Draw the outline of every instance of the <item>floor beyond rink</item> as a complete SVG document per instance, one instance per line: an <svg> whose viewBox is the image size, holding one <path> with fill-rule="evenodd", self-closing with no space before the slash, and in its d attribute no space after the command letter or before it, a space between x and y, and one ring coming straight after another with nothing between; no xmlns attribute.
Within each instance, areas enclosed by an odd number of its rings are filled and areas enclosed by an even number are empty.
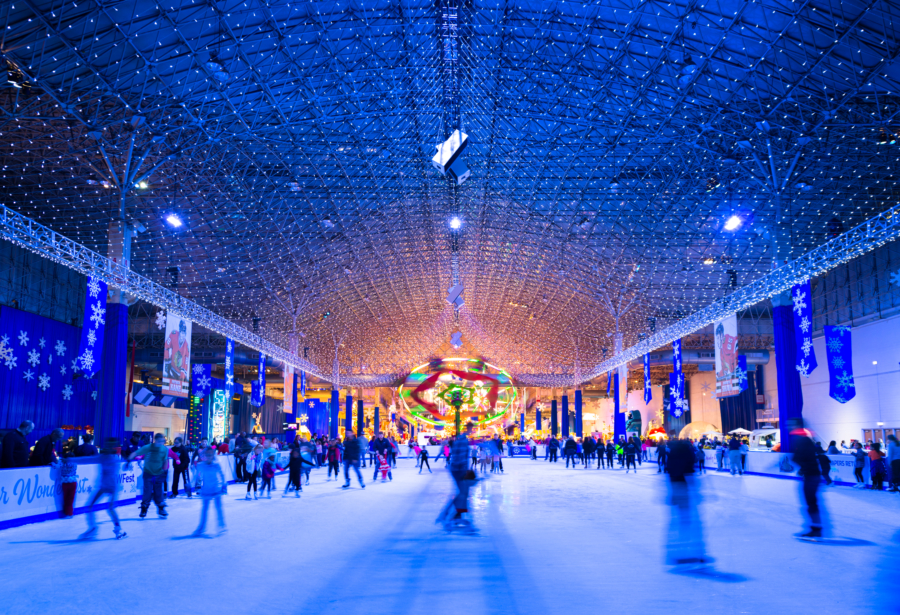
<svg viewBox="0 0 900 615"><path fill-rule="evenodd" d="M228 533L215 539L189 538L199 520L200 500L169 500L169 519L158 519L152 507L147 519L139 520L137 504L118 508L128 537L116 542L106 511L98 512L101 527L98 541L76 541L85 526L84 515L0 531L0 613L155 614L162 612L403 614L698 613L900 613L900 565L898 535L900 495L833 487L821 491L832 534L842 539L838 545L804 543L792 537L802 526L798 481L756 476L735 477L714 471L695 480L702 495L700 508L708 553L717 559L713 569L699 574L675 574L663 563L669 519L665 477L647 463L637 472L575 468L522 458L504 460L505 474L490 474L473 489L472 505L480 536L447 535L433 521L453 488L443 461L433 462L434 474L418 474L413 460L401 459L390 483L367 481L367 489L342 490L317 469L300 499L274 494L272 500L244 501L245 486L231 484L224 503Z"/></svg>

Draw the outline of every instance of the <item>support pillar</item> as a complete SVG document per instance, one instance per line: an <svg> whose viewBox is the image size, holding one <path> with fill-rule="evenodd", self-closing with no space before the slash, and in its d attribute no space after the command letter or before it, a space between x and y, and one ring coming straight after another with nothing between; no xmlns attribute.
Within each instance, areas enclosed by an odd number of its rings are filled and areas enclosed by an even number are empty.
<svg viewBox="0 0 900 615"><path fill-rule="evenodd" d="M542 421L541 410L537 409L536 412L535 430L539 432L540 431L542 430Z"/></svg>
<svg viewBox="0 0 900 615"><path fill-rule="evenodd" d="M362 435L365 424L364 419L364 402L361 396L357 400L357 436Z"/></svg>
<svg viewBox="0 0 900 615"><path fill-rule="evenodd" d="M562 434L563 438L568 438L570 433L569 418L569 412L568 395L564 394L562 397Z"/></svg>
<svg viewBox="0 0 900 615"><path fill-rule="evenodd" d="M557 400L554 398L551 402L551 432L554 437L558 435L558 429L557 406Z"/></svg>
<svg viewBox="0 0 900 615"><path fill-rule="evenodd" d="M582 391L577 389L576 389L574 393L575 419L575 433L576 437L581 438L583 437L582 410Z"/></svg>
<svg viewBox="0 0 900 615"><path fill-rule="evenodd" d="M353 404L353 398L349 390L345 400L345 430L348 431L352 430L353 426L352 424Z"/></svg>
<svg viewBox="0 0 900 615"><path fill-rule="evenodd" d="M94 421L95 435L95 443L99 448L108 436L120 440L124 439L125 415L128 393L128 385L131 379L128 340L128 321L127 317L128 305L125 293L118 288L110 287L108 296L102 359L102 367L97 375L97 398ZM108 258L130 269L131 230L122 219L111 221L108 231Z"/></svg>
<svg viewBox="0 0 900 615"><path fill-rule="evenodd" d="M617 443L621 436L626 436L626 418L624 412L621 411L620 406L620 390L619 373L617 369L613 375L614 399L614 438Z"/></svg>
<svg viewBox="0 0 900 615"><path fill-rule="evenodd" d="M333 388L331 392L330 414L329 425L329 438L337 438L339 421L339 389Z"/></svg>
<svg viewBox="0 0 900 615"><path fill-rule="evenodd" d="M803 398L799 373L796 368L796 356L797 350L793 319L793 304L789 291L772 298L773 308L774 342L775 348L779 426L782 452L790 452L790 433L794 419L802 419Z"/></svg>
<svg viewBox="0 0 900 615"><path fill-rule="evenodd" d="M373 430L376 435L380 430L380 411L379 407L374 407L374 417Z"/></svg>

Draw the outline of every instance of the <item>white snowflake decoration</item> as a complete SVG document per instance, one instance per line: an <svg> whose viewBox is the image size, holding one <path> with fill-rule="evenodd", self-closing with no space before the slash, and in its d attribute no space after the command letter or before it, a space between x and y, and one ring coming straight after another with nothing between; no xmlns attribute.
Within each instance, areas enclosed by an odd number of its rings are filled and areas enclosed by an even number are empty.
<svg viewBox="0 0 900 615"><path fill-rule="evenodd" d="M831 338L827 340L827 346L829 351L833 353L839 353L842 349L843 343L840 339L836 338Z"/></svg>
<svg viewBox="0 0 900 615"><path fill-rule="evenodd" d="M806 299L806 293L798 289L792 297L793 303L793 309L797 314L799 316L803 310L807 308Z"/></svg>
<svg viewBox="0 0 900 615"><path fill-rule="evenodd" d="M50 387L50 377L46 373L39 376L39 380L38 387L45 391Z"/></svg>
<svg viewBox="0 0 900 615"><path fill-rule="evenodd" d="M837 332L843 337L844 333L846 333L850 332L851 328L848 326L835 326L834 329Z"/></svg>
<svg viewBox="0 0 900 615"><path fill-rule="evenodd" d="M99 282L94 278L90 276L87 288L89 293L91 297L96 299L100 293L101 287Z"/></svg>
<svg viewBox="0 0 900 615"><path fill-rule="evenodd" d="M71 360L71 370L74 372L78 371L79 367L78 362L78 358Z"/></svg>
<svg viewBox="0 0 900 615"><path fill-rule="evenodd" d="M804 357L808 357L813 347L812 340L809 338L805 338L801 348L802 352L803 350Z"/></svg>
<svg viewBox="0 0 900 615"><path fill-rule="evenodd" d="M850 388L855 388L854 380L852 375L848 375L845 370L842 375L837 375L837 386L842 389L846 392Z"/></svg>
<svg viewBox="0 0 900 615"><path fill-rule="evenodd" d="M32 350L28 352L28 357L27 362L33 367L37 365L40 361L40 356L37 350Z"/></svg>
<svg viewBox="0 0 900 615"><path fill-rule="evenodd" d="M63 388L62 395L64 399L64 400L68 401L71 399L73 392L71 385L65 385Z"/></svg>
<svg viewBox="0 0 900 615"><path fill-rule="evenodd" d="M211 386L212 382L210 378L204 375L199 378L197 382L199 389L204 390Z"/></svg>
<svg viewBox="0 0 900 615"><path fill-rule="evenodd" d="M165 311L160 310L156 314L155 319L155 323L157 327L161 329L165 329L166 325L167 316Z"/></svg>
<svg viewBox="0 0 900 615"><path fill-rule="evenodd" d="M39 346L42 350L43 349L46 347L46 341L43 337L39 339Z"/></svg>
<svg viewBox="0 0 900 615"><path fill-rule="evenodd" d="M98 396L98 393L95 389L91 394L92 399L95 400L96 400Z"/></svg>
<svg viewBox="0 0 900 615"><path fill-rule="evenodd" d="M63 356L67 349L63 341L62 340L58 340L55 346L55 350L57 355L59 356Z"/></svg>
<svg viewBox="0 0 900 615"><path fill-rule="evenodd" d="M23 373L23 378L24 378L28 381L30 381L34 379L35 373L30 370L28 370Z"/></svg>
<svg viewBox="0 0 900 615"><path fill-rule="evenodd" d="M801 376L805 377L809 377L809 366L804 359L802 360L799 365L795 366Z"/></svg>
<svg viewBox="0 0 900 615"><path fill-rule="evenodd" d="M95 328L101 325L105 325L105 314L106 310L100 306L99 302L91 306L92 313L90 317L90 322L94 323Z"/></svg>
<svg viewBox="0 0 900 615"><path fill-rule="evenodd" d="M12 348L8 346L6 340L0 340L0 360L6 360L12 356Z"/></svg>
<svg viewBox="0 0 900 615"><path fill-rule="evenodd" d="M20 331L18 338L20 345L24 346L28 346L27 345L29 341L29 337L25 331Z"/></svg>
<svg viewBox="0 0 900 615"><path fill-rule="evenodd" d="M836 369L840 369L844 368L845 364L844 359L840 356L834 356L831 362L832 366Z"/></svg>
<svg viewBox="0 0 900 615"><path fill-rule="evenodd" d="M742 387L746 384L747 378L747 372L738 367L733 371L733 377Z"/></svg>
<svg viewBox="0 0 900 615"><path fill-rule="evenodd" d="M230 357L226 355L225 360L225 369L228 370L231 368L231 359Z"/></svg>
<svg viewBox="0 0 900 615"><path fill-rule="evenodd" d="M97 338L96 331L92 329L91 328L88 332L87 337L87 341L89 346L93 346L96 342Z"/></svg>
<svg viewBox="0 0 900 615"><path fill-rule="evenodd" d="M3 353L0 357L4 362L5 366L9 369L14 369L17 365L17 358L12 353L12 349L4 346L0 347L0 351Z"/></svg>
<svg viewBox="0 0 900 615"><path fill-rule="evenodd" d="M835 398L834 399L840 403L845 403L848 401L842 397L844 396L837 395L833 397Z"/></svg>
<svg viewBox="0 0 900 615"><path fill-rule="evenodd" d="M226 386L232 387L234 386L233 375L234 374L226 374Z"/></svg>
<svg viewBox="0 0 900 615"><path fill-rule="evenodd" d="M0 337L0 342L5 345L9 345L10 339L8 335L3 335L1 339Z"/></svg>
<svg viewBox="0 0 900 615"><path fill-rule="evenodd" d="M60 372L62 376L66 375L67 371L67 369L65 365L63 363L60 367Z"/></svg>
<svg viewBox="0 0 900 615"><path fill-rule="evenodd" d="M93 353L91 349L86 349L82 356L80 358L81 367L84 371L88 373L92 373L94 364L95 363Z"/></svg>
<svg viewBox="0 0 900 615"><path fill-rule="evenodd" d="M198 376L202 374L203 374L204 370L202 365L200 364L195 364L193 368L193 373Z"/></svg>
<svg viewBox="0 0 900 615"><path fill-rule="evenodd" d="M890 283L895 285L900 286L900 270L898 270L890 275Z"/></svg>
<svg viewBox="0 0 900 615"><path fill-rule="evenodd" d="M803 316L799 324L800 329L804 334L808 333L811 325L810 319L806 316Z"/></svg>

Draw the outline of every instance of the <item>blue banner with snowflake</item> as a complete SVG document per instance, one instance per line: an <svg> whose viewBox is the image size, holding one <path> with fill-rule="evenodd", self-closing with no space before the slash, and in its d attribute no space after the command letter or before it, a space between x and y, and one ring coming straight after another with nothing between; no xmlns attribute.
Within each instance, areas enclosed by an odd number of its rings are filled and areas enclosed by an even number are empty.
<svg viewBox="0 0 900 615"><path fill-rule="evenodd" d="M643 360L644 364L644 401L647 405L652 399L650 368L650 363L649 354L644 354Z"/></svg>
<svg viewBox="0 0 900 615"><path fill-rule="evenodd" d="M612 378L612 374L611 372L607 372L607 382L606 393L606 397L609 398L610 394Z"/></svg>
<svg viewBox="0 0 900 615"><path fill-rule="evenodd" d="M258 376L256 380L251 383L251 403L255 406L262 407L265 403L265 370L266 356L263 352L259 354L258 371Z"/></svg>
<svg viewBox="0 0 900 615"><path fill-rule="evenodd" d="M306 394L306 379L305 372L301 370L300 375L300 395L305 398Z"/></svg>
<svg viewBox="0 0 900 615"><path fill-rule="evenodd" d="M234 392L234 340L226 337L226 347L224 371L225 379L225 389L226 399L232 399Z"/></svg>
<svg viewBox="0 0 900 615"><path fill-rule="evenodd" d="M684 377L683 373L670 373L669 406L670 414L676 418L680 418L688 408L687 402L684 397Z"/></svg>
<svg viewBox="0 0 900 615"><path fill-rule="evenodd" d="M856 392L852 364L852 357L851 332L850 327L842 326L824 326L830 381L830 397L841 403L845 403L855 397Z"/></svg>
<svg viewBox="0 0 900 615"><path fill-rule="evenodd" d="M210 394L212 387L211 368L211 364L194 364L192 367L192 392L194 397L205 398Z"/></svg>
<svg viewBox="0 0 900 615"><path fill-rule="evenodd" d="M107 297L107 283L92 277L88 279L81 339L77 361L77 369L82 372L86 378L92 378L101 368L101 363L105 325L105 321Z"/></svg>
<svg viewBox="0 0 900 615"><path fill-rule="evenodd" d="M812 312L811 285L809 279L806 282L793 286L791 292L793 303L793 315L796 345L796 368L801 376L808 377L818 367L812 340Z"/></svg>
<svg viewBox="0 0 900 615"><path fill-rule="evenodd" d="M734 376L737 381L739 390L741 393L747 389L748 385L747 359L745 355L739 355L738 360L738 370L734 371Z"/></svg>

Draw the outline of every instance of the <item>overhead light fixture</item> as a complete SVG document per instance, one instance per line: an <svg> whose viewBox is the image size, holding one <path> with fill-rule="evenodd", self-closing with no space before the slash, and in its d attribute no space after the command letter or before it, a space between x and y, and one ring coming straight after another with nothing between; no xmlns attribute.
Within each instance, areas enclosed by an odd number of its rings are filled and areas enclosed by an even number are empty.
<svg viewBox="0 0 900 615"><path fill-rule="evenodd" d="M142 189L146 189L148 188L148 184L146 181L142 180L143 181L140 181L135 184L135 188Z"/></svg>
<svg viewBox="0 0 900 615"><path fill-rule="evenodd" d="M610 188L614 189L619 188L621 184L620 180L618 176L616 176L611 180L610 184Z"/></svg>
<svg viewBox="0 0 900 615"><path fill-rule="evenodd" d="M707 257L702 260L702 264L707 265L713 265L716 263L716 259L713 257Z"/></svg>
<svg viewBox="0 0 900 615"><path fill-rule="evenodd" d="M460 218L455 216L450 220L450 225L451 229L456 230L460 229L462 224L462 222Z"/></svg>
<svg viewBox="0 0 900 615"><path fill-rule="evenodd" d="M183 223L177 215L173 213L174 214L168 214L165 219L168 224L175 228L181 227Z"/></svg>
<svg viewBox="0 0 900 615"><path fill-rule="evenodd" d="M738 215L733 215L729 217L724 226L725 230L733 231L739 228L742 224L742 220Z"/></svg>
<svg viewBox="0 0 900 615"><path fill-rule="evenodd" d="M324 228L331 229L335 226L329 216L326 216L326 217L322 219L320 223Z"/></svg>
<svg viewBox="0 0 900 615"><path fill-rule="evenodd" d="M877 140L877 144L882 145L890 144L892 145L896 143L896 137L893 133L888 131L883 128L879 128L879 134Z"/></svg>

